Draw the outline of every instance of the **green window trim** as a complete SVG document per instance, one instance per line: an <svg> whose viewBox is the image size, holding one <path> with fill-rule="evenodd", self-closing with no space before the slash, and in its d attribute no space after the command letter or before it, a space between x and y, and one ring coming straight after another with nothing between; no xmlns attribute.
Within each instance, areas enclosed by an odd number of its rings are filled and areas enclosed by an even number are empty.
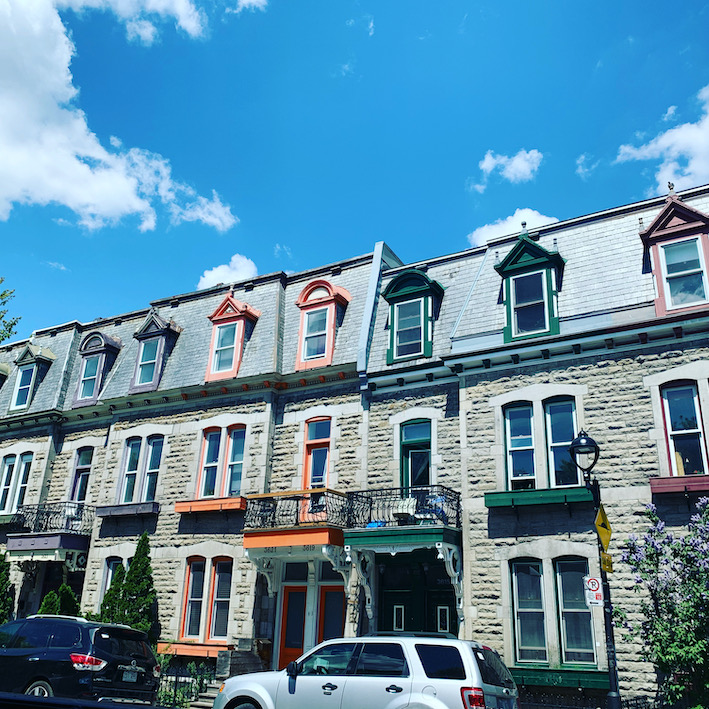
<svg viewBox="0 0 709 709"><path fill-rule="evenodd" d="M400 428L401 488L431 485L431 421L427 419L414 419L401 424ZM415 435L416 432L420 433L427 427L427 435ZM412 482L412 465L414 469L414 480ZM425 476L425 481L415 479ZM406 430L413 432L407 436Z"/></svg>
<svg viewBox="0 0 709 709"><path fill-rule="evenodd" d="M603 670L579 669L552 669L547 666L537 667L509 667L517 686L525 686L566 687L608 690L610 686L608 672Z"/></svg>
<svg viewBox="0 0 709 709"><path fill-rule="evenodd" d="M389 321L389 346L387 352L387 364L404 361L431 357L433 348L433 325L436 308L443 296L444 290L442 286L418 269L407 269L391 281L381 295L390 306ZM399 327L400 314L398 309L420 301L420 337L421 347L414 353L405 353L397 356L397 347L402 345L397 340L397 336L401 330L406 329ZM411 340L412 343L420 340ZM406 317L411 318L410 314Z"/></svg>

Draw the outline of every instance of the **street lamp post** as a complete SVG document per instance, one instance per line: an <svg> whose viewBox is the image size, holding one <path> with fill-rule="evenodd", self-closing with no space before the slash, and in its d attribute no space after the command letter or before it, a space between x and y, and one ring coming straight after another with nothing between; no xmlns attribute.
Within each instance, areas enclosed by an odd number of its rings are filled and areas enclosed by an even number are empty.
<svg viewBox="0 0 709 709"><path fill-rule="evenodd" d="M607 697L607 709L621 709L615 644L610 591L607 573L604 568L602 557L603 547L599 534L597 538L601 578L604 600L604 619L609 677L609 691ZM600 489L597 477L591 478L591 472L599 457L600 449L597 443L582 430L569 447L569 452L574 463L581 470L586 488L592 493L594 508L597 515L601 507Z"/></svg>

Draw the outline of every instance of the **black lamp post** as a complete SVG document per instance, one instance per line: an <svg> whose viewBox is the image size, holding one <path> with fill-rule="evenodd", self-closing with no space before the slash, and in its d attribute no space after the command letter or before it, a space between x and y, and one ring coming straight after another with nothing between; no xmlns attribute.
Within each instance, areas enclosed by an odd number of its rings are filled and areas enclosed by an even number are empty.
<svg viewBox="0 0 709 709"><path fill-rule="evenodd" d="M604 599L604 619L609 676L609 691L607 697L607 709L621 709L613 623L612 618L612 607L608 579L601 555L603 551L603 546L600 538L597 534L602 587ZM601 505L599 484L597 478L591 478L591 472L599 458L600 449L597 443L586 432L582 430L569 446L569 453L575 465L581 470L586 488L592 493L594 508L597 515Z"/></svg>

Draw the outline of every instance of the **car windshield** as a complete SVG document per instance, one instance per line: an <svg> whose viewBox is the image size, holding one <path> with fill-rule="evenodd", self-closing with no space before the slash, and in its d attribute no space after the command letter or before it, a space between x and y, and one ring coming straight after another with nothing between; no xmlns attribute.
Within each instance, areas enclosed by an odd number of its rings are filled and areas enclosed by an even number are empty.
<svg viewBox="0 0 709 709"><path fill-rule="evenodd" d="M473 654L480 670L482 681L487 684L505 687L514 687L514 681L510 672L495 651L487 647L479 648L473 647Z"/></svg>

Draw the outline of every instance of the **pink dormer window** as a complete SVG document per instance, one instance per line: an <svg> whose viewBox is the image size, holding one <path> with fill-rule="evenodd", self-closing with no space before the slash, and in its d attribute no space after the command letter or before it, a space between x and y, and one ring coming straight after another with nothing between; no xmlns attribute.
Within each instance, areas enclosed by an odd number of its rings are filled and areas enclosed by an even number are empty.
<svg viewBox="0 0 709 709"><path fill-rule="evenodd" d="M332 363L338 317L338 312L342 312L352 297L346 289L332 285L324 280L317 280L308 284L301 292L296 302L301 311L296 367L296 371L326 366Z"/></svg>
<svg viewBox="0 0 709 709"><path fill-rule="evenodd" d="M255 323L261 313L247 304L239 301L229 294L209 318L213 325L209 359L205 378L206 382L227 379L236 377L241 362L247 326Z"/></svg>

